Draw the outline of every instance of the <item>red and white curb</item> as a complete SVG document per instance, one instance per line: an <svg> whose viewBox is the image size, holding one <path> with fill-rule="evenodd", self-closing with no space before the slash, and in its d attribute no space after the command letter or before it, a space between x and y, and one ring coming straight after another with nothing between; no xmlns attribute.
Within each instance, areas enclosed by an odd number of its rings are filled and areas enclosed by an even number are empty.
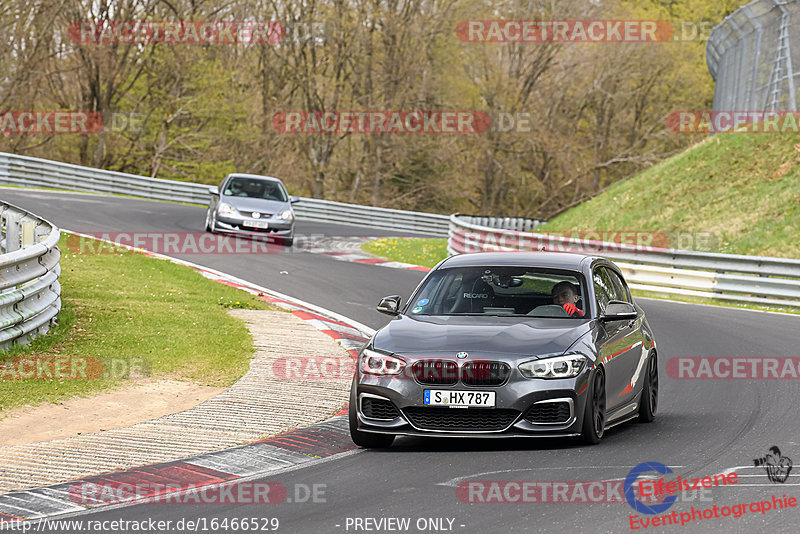
<svg viewBox="0 0 800 534"><path fill-rule="evenodd" d="M350 439L346 410L343 413L325 421L250 444L179 460L94 476L55 485L0 495L0 528L19 529L21 522L32 522L65 515L74 515L94 508L127 506L139 503L242 504L247 503L220 501L219 496L224 494L220 487L233 485L305 464L345 453L357 449ZM266 502L260 501L255 504L278 504L290 501L284 488L278 482L267 482L272 490ZM234 488L233 495L241 495Z"/></svg>

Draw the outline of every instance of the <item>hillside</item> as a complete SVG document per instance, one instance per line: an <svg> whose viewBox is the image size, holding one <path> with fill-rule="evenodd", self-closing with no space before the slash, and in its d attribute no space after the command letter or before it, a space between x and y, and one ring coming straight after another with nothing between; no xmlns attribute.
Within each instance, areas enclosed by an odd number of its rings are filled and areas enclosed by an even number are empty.
<svg viewBox="0 0 800 534"><path fill-rule="evenodd" d="M721 134L707 139L627 180L615 184L593 199L568 211L541 227L540 231L606 230L611 231L662 231L671 237L673 244L681 243L682 247L728 253L800 258L800 135L756 134ZM712 234L711 246L703 246L704 240L696 240L697 246L686 246L694 242L692 236L703 232Z"/></svg>

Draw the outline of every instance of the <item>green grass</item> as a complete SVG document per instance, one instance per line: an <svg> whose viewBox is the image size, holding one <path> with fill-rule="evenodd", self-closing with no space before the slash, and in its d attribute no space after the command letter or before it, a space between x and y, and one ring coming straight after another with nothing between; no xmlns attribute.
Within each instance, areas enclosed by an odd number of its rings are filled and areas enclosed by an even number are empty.
<svg viewBox="0 0 800 534"><path fill-rule="evenodd" d="M389 237L391 238L381 238L362 245L362 250L391 260L429 267L434 267L438 262L447 257L447 239L429 239Z"/></svg>
<svg viewBox="0 0 800 534"><path fill-rule="evenodd" d="M543 231L582 231L591 230L628 231L660 231L669 236L671 247L739 254L800 258L800 160L800 134L743 134L719 134L703 141L687 150L660 163L629 179L612 185L602 194L562 214L536 230ZM692 239L698 232L713 235L712 241Z"/></svg>
<svg viewBox="0 0 800 534"><path fill-rule="evenodd" d="M89 396L142 377L169 378L222 387L229 386L246 372L254 351L252 339L243 322L228 315L227 308L274 309L262 300L248 293L207 279L192 269L132 252L99 254L69 250L64 236L61 242L61 277L63 309L59 316L59 326L46 335L36 339L30 347L15 347L6 354L0 353L0 366L15 365L23 358L62 358L89 363L88 370L96 369L97 362L101 362L105 371L113 370L112 376L82 379L40 379L14 380L0 368L0 413L14 407L59 401L75 396Z"/></svg>

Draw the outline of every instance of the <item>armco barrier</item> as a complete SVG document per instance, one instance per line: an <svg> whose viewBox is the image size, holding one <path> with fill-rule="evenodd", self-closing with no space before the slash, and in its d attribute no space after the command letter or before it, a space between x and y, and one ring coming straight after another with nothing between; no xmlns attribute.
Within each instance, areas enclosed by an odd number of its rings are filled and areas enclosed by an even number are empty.
<svg viewBox="0 0 800 534"><path fill-rule="evenodd" d="M577 239L567 237L503 229L503 219L497 218L492 225L474 224L474 218L455 214L450 217L448 253L453 254L486 251L521 250L542 250L586 253L610 258L622 269L631 288L666 295L682 295L758 304L800 307L800 260L679 250Z"/></svg>
<svg viewBox="0 0 800 534"><path fill-rule="evenodd" d="M0 152L0 184L20 185L26 187L42 187L101 193L121 194L150 199L167 200L205 205L209 203L208 185L195 183L160 179L93 168ZM303 198L293 206L298 220L303 220L365 227L389 229L440 237L446 237L448 229L448 216L444 215L373 207L308 198Z"/></svg>
<svg viewBox="0 0 800 534"><path fill-rule="evenodd" d="M10 204L0 202L0 222L2 229L0 236L0 350L6 350L14 344L25 344L34 337L47 332L54 323L61 307L59 278L60 272L60 252L57 246L60 236L59 229L47 221Z"/></svg>

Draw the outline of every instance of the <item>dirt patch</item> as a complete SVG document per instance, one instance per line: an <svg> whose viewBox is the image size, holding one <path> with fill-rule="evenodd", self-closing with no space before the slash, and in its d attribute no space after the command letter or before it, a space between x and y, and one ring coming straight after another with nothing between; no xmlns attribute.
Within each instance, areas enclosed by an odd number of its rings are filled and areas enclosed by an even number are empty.
<svg viewBox="0 0 800 534"><path fill-rule="evenodd" d="M0 422L0 446L11 446L46 441L130 426L137 423L186 410L223 392L225 388L208 387L174 380L161 380L140 383L87 398L73 398L58 404L47 404L35 407L24 407L9 411Z"/></svg>

